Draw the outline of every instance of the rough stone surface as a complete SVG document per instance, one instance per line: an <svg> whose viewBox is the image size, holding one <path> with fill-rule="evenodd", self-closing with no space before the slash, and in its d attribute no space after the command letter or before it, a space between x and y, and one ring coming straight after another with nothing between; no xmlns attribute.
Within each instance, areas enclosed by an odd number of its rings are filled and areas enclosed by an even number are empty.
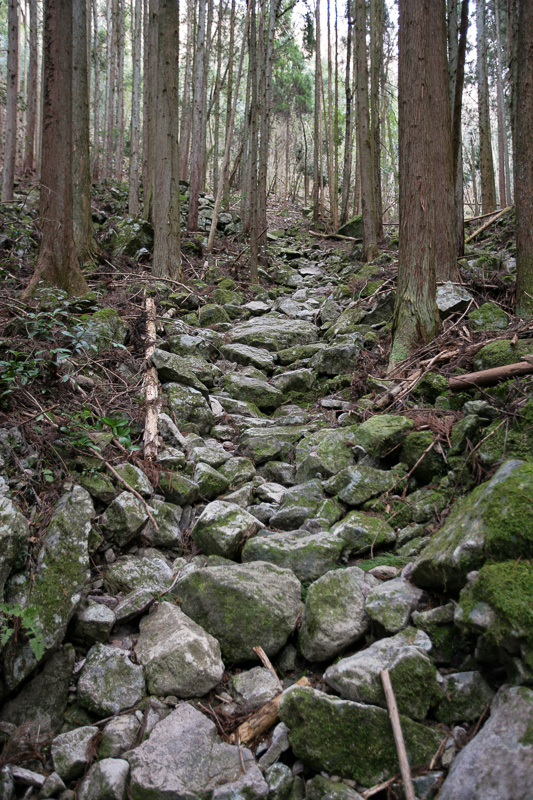
<svg viewBox="0 0 533 800"><path fill-rule="evenodd" d="M123 800L126 796L126 784L130 768L127 760L112 758L105 758L94 764L90 768L87 775L81 783L77 795L80 800Z"/></svg>
<svg viewBox="0 0 533 800"><path fill-rule="evenodd" d="M406 417L383 414L371 417L358 427L355 435L356 441L369 455L375 458L382 458L394 454L391 452L398 448L397 452L399 455L399 446L414 427L414 422Z"/></svg>
<svg viewBox="0 0 533 800"><path fill-rule="evenodd" d="M143 698L145 693L145 683L142 667L132 663L125 652L109 646L98 644L91 648L81 672L78 684L77 698L80 705L102 716L115 714L122 710L133 706Z"/></svg>
<svg viewBox="0 0 533 800"><path fill-rule="evenodd" d="M133 555L120 557L106 573L105 584L110 592L131 592L137 589L142 589L155 594L164 594L172 582L172 572L163 557L143 558Z"/></svg>
<svg viewBox="0 0 533 800"><path fill-rule="evenodd" d="M301 584L292 572L264 562L254 562L249 564L206 567L190 571L178 581L175 590L183 611L219 641L224 659L229 662L236 662L257 659L252 647L260 645L269 656L275 655L285 643L295 627L301 608Z"/></svg>
<svg viewBox="0 0 533 800"><path fill-rule="evenodd" d="M208 504L196 522L191 533L194 543L205 553L211 555L219 555L231 559L235 558L246 539L254 535L261 527L261 523L252 515L234 503L217 500Z"/></svg>
<svg viewBox="0 0 533 800"><path fill-rule="evenodd" d="M260 800L268 795L268 787L250 750L220 742L214 723L205 716L188 704L183 704L156 725L147 741L133 751L129 757L131 772L130 788L132 800L169 800L173 798L189 798L200 797L206 800Z"/></svg>
<svg viewBox="0 0 533 800"><path fill-rule="evenodd" d="M129 714L115 717L106 724L103 730L98 753L99 759L108 758L117 758L127 751L133 748L136 741L140 726L140 722L134 714Z"/></svg>
<svg viewBox="0 0 533 800"><path fill-rule="evenodd" d="M220 654L220 647L217 641L183 613L178 607L168 602L162 602L155 611L140 622L140 634L136 647L136 653L140 664L144 666L148 692L157 695L174 695L180 698L188 698L202 696L212 689L221 679L224 672L224 666Z"/></svg>
<svg viewBox="0 0 533 800"><path fill-rule="evenodd" d="M139 534L148 519L148 514L143 503L129 491L123 491L109 505L101 519L102 529L107 539L119 547L124 547Z"/></svg>
<svg viewBox="0 0 533 800"><path fill-rule="evenodd" d="M263 667L255 667L250 670L244 671L234 676L231 681L231 691L241 713L249 713L268 702L280 693L279 683L271 671Z"/></svg>
<svg viewBox="0 0 533 800"><path fill-rule="evenodd" d="M361 555L370 552L371 548L377 549L395 541L396 535L386 521L378 517L356 511L351 511L330 530L344 542L346 551L356 555Z"/></svg>
<svg viewBox="0 0 533 800"><path fill-rule="evenodd" d="M175 416L179 427L186 423L192 423L197 426L200 434L209 432L214 423L215 419L212 411L202 393L196 389L172 383L164 385L170 407Z"/></svg>
<svg viewBox="0 0 533 800"><path fill-rule="evenodd" d="M298 345L312 344L318 337L316 326L308 322L297 320L291 320L276 314L267 314L253 321L236 324L228 334L229 343L245 344L275 352Z"/></svg>
<svg viewBox="0 0 533 800"><path fill-rule="evenodd" d="M424 719L430 706L440 698L440 692L436 677L436 670L427 654L431 649L431 643L426 633L412 629L406 629L394 637L378 640L365 650L343 659L328 667L324 675L324 680L344 698L354 701L387 707L380 674L383 669L388 669L400 712L418 720Z"/></svg>
<svg viewBox="0 0 533 800"><path fill-rule="evenodd" d="M314 534L309 534L305 531L295 531L291 533L272 534L268 536L259 536L247 542L242 553L242 562L266 561L292 570L299 579L306 582L314 581L322 575L337 566L340 560L344 545L342 541L334 535L326 532Z"/></svg>
<svg viewBox="0 0 533 800"><path fill-rule="evenodd" d="M492 705L490 718L477 735L459 752L452 765L450 772L441 789L438 800L530 800L533 775L533 690L523 687L503 687L498 693Z"/></svg>
<svg viewBox="0 0 533 800"><path fill-rule="evenodd" d="M26 520L22 514L8 497L0 497L0 598L2 598L5 583L12 569L23 566L26 550L26 546L30 533Z"/></svg>
<svg viewBox="0 0 533 800"><path fill-rule="evenodd" d="M64 781L69 781L81 776L89 764L91 758L90 747L99 733L99 728L91 726L84 726L60 735L53 740L51 750L55 770Z"/></svg>
<svg viewBox="0 0 533 800"><path fill-rule="evenodd" d="M442 688L443 697L435 713L437 719L441 722L447 723L460 722L474 722L480 718L487 704L491 702L494 695L493 691L479 672L473 671L469 672L460 672L444 676Z"/></svg>
<svg viewBox="0 0 533 800"><path fill-rule="evenodd" d="M396 633L406 627L409 622L412 613L422 599L423 591L400 577L382 584L369 592L366 601L365 610L372 620L379 623L388 633Z"/></svg>

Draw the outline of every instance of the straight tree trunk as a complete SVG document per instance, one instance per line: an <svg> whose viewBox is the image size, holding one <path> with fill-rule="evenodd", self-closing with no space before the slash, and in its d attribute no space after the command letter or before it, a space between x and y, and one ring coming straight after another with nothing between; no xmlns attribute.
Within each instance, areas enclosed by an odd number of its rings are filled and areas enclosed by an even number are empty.
<svg viewBox="0 0 533 800"><path fill-rule="evenodd" d="M452 112L452 151L455 205L455 226L456 256L460 259L464 254L464 184L462 142L462 105L468 24L468 0L462 0L459 30L459 38L457 38L457 13L456 0L451 0L451 4L455 9L455 16L453 24L449 24L450 80L450 93Z"/></svg>
<svg viewBox="0 0 533 800"><path fill-rule="evenodd" d="M477 69L478 91L479 122L480 162L482 206L483 213L488 213L496 208L496 196L491 134L487 62L487 50L485 26L485 0L476 0L477 42Z"/></svg>
<svg viewBox="0 0 533 800"><path fill-rule="evenodd" d="M480 211L479 202L479 198L477 184L477 174L475 154L474 147L473 137L471 135L470 144L470 148L472 167L472 187L474 202L474 214L475 216L479 215Z"/></svg>
<svg viewBox="0 0 533 800"><path fill-rule="evenodd" d="M136 216L140 214L139 190L140 148L141 70L142 0L132 0L131 7L133 30L132 63L132 99L131 122L130 164L129 181L129 200L128 204L129 214Z"/></svg>
<svg viewBox="0 0 533 800"><path fill-rule="evenodd" d="M255 285L258 281L258 220L257 216L258 208L257 202L258 180L257 172L258 168L258 131L259 127L258 112L258 74L256 0L248 0L251 4L251 14L249 54L249 66L251 89L250 124L250 195L250 282Z"/></svg>
<svg viewBox="0 0 533 800"><path fill-rule="evenodd" d="M93 161L91 170L93 182L98 182L100 175L100 152L101 148L100 143L100 57L99 38L98 11L97 0L92 0L93 26L93 48L92 57L94 68L94 98L93 102L94 116L93 157Z"/></svg>
<svg viewBox="0 0 533 800"><path fill-rule="evenodd" d="M19 33L18 0L9 0L8 11L8 52L7 75L6 108L6 119L2 191L1 202L12 202L13 198L17 145L17 107L19 64Z"/></svg>
<svg viewBox="0 0 533 800"><path fill-rule="evenodd" d="M266 40L263 51L263 69L260 75L261 85L261 100L260 105L262 112L260 116L259 136L258 193L258 242L261 249L263 260L266 260L267 236L267 176L271 118L271 109L273 54L276 18L281 4L281 0L270 0L268 18L268 25L266 31Z"/></svg>
<svg viewBox="0 0 533 800"><path fill-rule="evenodd" d="M321 95L321 57L320 50L321 46L320 39L320 0L316 0L315 11L315 38L316 42L315 67L314 118L314 139L313 162L313 183L312 192L313 214L313 221L316 222L320 219L320 204L319 200L320 188L320 174L319 176L321 147L322 146L320 129Z"/></svg>
<svg viewBox="0 0 533 800"><path fill-rule="evenodd" d="M368 74L366 44L366 7L365 0L355 0L356 10L355 14L356 22L357 74L357 109L359 157L363 227L363 259L368 262L376 258L379 252L377 240L375 205L373 151L369 115Z"/></svg>
<svg viewBox="0 0 533 800"><path fill-rule="evenodd" d="M235 0L231 0L229 43L228 66L228 76L226 102L226 121L225 142L228 142L228 132L230 123L232 106L233 82L233 75L235 52L235 37L234 33L235 25ZM226 180L226 185L223 197L223 207L229 209L229 188ZM244 36L243 46L244 51L244 42L246 38Z"/></svg>
<svg viewBox="0 0 533 800"><path fill-rule="evenodd" d="M453 164L451 109L449 99L449 74L446 47L446 17L445 0L430 0L431 46L431 68L430 99L432 124L431 128L432 140L433 174L435 189L435 213L438 224L435 229L436 281L448 281L457 279L456 245L455 238L455 190Z"/></svg>
<svg viewBox="0 0 533 800"><path fill-rule="evenodd" d="M207 99L208 89L209 67L212 39L211 35L213 18L213 0L207 0L207 19L205 41L203 53L204 62L202 92L202 109L200 133L200 146L201 150L200 159L200 191L205 191L207 167L207 132L208 116Z"/></svg>
<svg viewBox="0 0 533 800"><path fill-rule="evenodd" d="M331 221L334 229L338 229L338 198L336 192L336 183L334 171L334 150L335 144L334 135L333 112L334 103L332 83L333 85L333 74L331 36L331 17L330 0L327 1L327 75L328 85L327 108L327 133L326 137L327 145L328 186L329 192Z"/></svg>
<svg viewBox="0 0 533 800"><path fill-rule="evenodd" d="M533 314L533 139L532 135L533 113L533 5L530 0L518 0L518 23L516 59L516 96L519 100L516 105L515 135L516 139L515 170L516 244L517 248L516 257L517 270L516 287L516 314L530 318Z"/></svg>
<svg viewBox="0 0 533 800"><path fill-rule="evenodd" d="M196 60L194 82L192 132L191 169L191 175L189 196L188 231L196 231L198 227L198 206L202 169L202 148L200 139L203 125L202 120L204 105L203 99L204 81L205 20L206 6L206 0L198 0L198 18L195 57Z"/></svg>
<svg viewBox="0 0 533 800"><path fill-rule="evenodd" d="M393 324L390 366L402 361L420 345L432 340L439 328L439 319L436 304L436 277L434 239L435 229L434 190L431 145L431 113L429 91L432 48L429 0L400 0L399 7L400 20L399 37L399 155L400 211L398 284Z"/></svg>
<svg viewBox="0 0 533 800"><path fill-rule="evenodd" d="M383 0L370 0L370 29L371 33L370 52L370 63L371 131L372 153L374 172L373 182L374 188L374 200L376 233L378 241L382 240L384 235L383 224L382 192L381 183L381 132L380 109L380 78L383 67L383 10L382 6Z"/></svg>
<svg viewBox="0 0 533 800"><path fill-rule="evenodd" d="M509 162L507 144L507 134L505 116L505 107L503 87L503 77L501 53L502 44L500 24L499 6L496 0L493 5L493 9L496 22L497 41L496 54L497 109L498 119L498 145L499 167L499 181L500 205L502 208L507 207L510 198L510 194L507 190L509 181L506 172L506 168Z"/></svg>
<svg viewBox="0 0 533 800"><path fill-rule="evenodd" d="M117 129L116 144L115 169L115 180L122 183L123 175L124 133L124 66L125 32L124 5L125 0L118 0L118 9L117 20L118 24L117 47L117 87L116 96L117 100L116 113L116 125Z"/></svg>
<svg viewBox="0 0 533 800"><path fill-rule="evenodd" d="M346 54L345 89L345 123L344 150L340 223L342 225L346 223L348 219L348 209L351 179L352 154L353 142L352 115L353 94L351 83L352 28L353 28L352 10L352 0L348 0L347 7L347 21L348 19Z"/></svg>
<svg viewBox="0 0 533 800"><path fill-rule="evenodd" d="M43 285L57 287L66 291L70 297L86 293L89 289L80 270L74 242L72 211L72 76L73 0L44 0L44 73L42 155L40 207L42 238L36 268L27 291L29 295Z"/></svg>
<svg viewBox="0 0 533 800"><path fill-rule="evenodd" d="M217 59L217 64L215 84L214 109L214 147L213 170L213 190L216 196L219 180L219 149L220 145L219 141L220 131L220 102L221 86L222 64L222 35L223 21L225 10L225 5L221 2L219 6L217 36L217 49L216 53Z"/></svg>
<svg viewBox="0 0 533 800"><path fill-rule="evenodd" d="M73 0L73 12L72 119L73 131L72 135L73 223L74 240L79 263L83 265L91 260L95 253L96 245L91 213L91 180L90 157L88 64L87 29L87 0Z"/></svg>
<svg viewBox="0 0 533 800"><path fill-rule="evenodd" d="M178 46L179 24L178 3L174 0L159 0L157 24L157 91L155 100L157 123L155 130L154 149L157 154L154 165L154 194L153 203L154 249L152 269L154 276L178 279L182 278L180 250L179 160L178 145L179 75L179 55Z"/></svg>
<svg viewBox="0 0 533 800"><path fill-rule="evenodd" d="M193 67L193 56L192 56L194 32L194 9L192 8L193 0L187 0L187 37L185 63L180 131L180 178L187 181L189 160L189 150L192 116L190 89L192 71Z"/></svg>
<svg viewBox="0 0 533 800"><path fill-rule="evenodd" d="M37 0L29 0L29 13L30 17L29 36L30 51L28 77L26 139L23 170L25 174L33 173L34 165L35 139L37 115L37 94L38 72L38 25Z"/></svg>

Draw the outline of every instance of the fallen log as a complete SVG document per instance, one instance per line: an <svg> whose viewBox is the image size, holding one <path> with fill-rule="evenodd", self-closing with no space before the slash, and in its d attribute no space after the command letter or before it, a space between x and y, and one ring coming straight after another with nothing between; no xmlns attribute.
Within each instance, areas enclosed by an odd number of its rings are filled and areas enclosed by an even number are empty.
<svg viewBox="0 0 533 800"><path fill-rule="evenodd" d="M145 358L146 370L144 378L144 391L146 407L144 438L144 458L151 460L155 459L157 455L157 441L159 406L159 383L156 369L151 364L151 358L155 350L156 336L156 306L153 298L146 298L146 343Z"/></svg>
<svg viewBox="0 0 533 800"><path fill-rule="evenodd" d="M513 208L513 206L510 206L497 213L487 222L475 231L465 240L465 244L467 244L475 238L481 233L489 227L496 221Z"/></svg>
<svg viewBox="0 0 533 800"><path fill-rule="evenodd" d="M309 230L309 234L316 237L321 238L328 239L343 240L356 242L360 242L363 240L353 237L346 236L336 233L323 233L311 230Z"/></svg>
<svg viewBox="0 0 533 800"><path fill-rule="evenodd" d="M229 738L230 742L234 744L238 743L246 745L252 742L278 722L278 708L283 692L282 692L267 703L252 715L248 720L241 724L238 728ZM294 685L306 687L310 687L310 681L304 676Z"/></svg>
<svg viewBox="0 0 533 800"><path fill-rule="evenodd" d="M520 362L454 377L449 379L448 386L451 391L459 391L463 389L485 386L491 386L495 385L501 381L516 377L533 373L533 355Z"/></svg>

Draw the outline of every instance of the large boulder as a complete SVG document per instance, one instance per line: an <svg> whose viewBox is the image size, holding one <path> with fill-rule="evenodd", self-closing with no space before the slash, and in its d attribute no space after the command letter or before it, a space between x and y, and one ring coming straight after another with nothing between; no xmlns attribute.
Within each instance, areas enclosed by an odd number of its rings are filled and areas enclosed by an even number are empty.
<svg viewBox="0 0 533 800"><path fill-rule="evenodd" d="M96 644L90 649L80 674L77 693L78 704L102 716L108 716L135 705L145 696L145 681L142 667L132 663L126 652L113 647L101 644Z"/></svg>
<svg viewBox="0 0 533 800"><path fill-rule="evenodd" d="M324 483L324 488L326 492L337 495L338 499L347 504L356 507L361 505L368 500L401 484L401 477L396 470L382 470L362 465L353 467L347 467Z"/></svg>
<svg viewBox="0 0 533 800"><path fill-rule="evenodd" d="M374 548L379 548L392 543L396 540L396 534L390 526L383 518L357 511L351 511L341 520L332 527L331 532L344 541L346 551L356 555L362 555L369 552Z"/></svg>
<svg viewBox="0 0 533 800"><path fill-rule="evenodd" d="M112 593L127 593L137 589L143 589L155 595L166 593L172 582L172 571L162 556L149 557L144 558L136 555L126 555L114 562L106 574L104 579L106 588Z"/></svg>
<svg viewBox="0 0 533 800"><path fill-rule="evenodd" d="M263 380L245 375L236 372L226 375L223 380L223 385L226 391L233 397L246 402L252 403L262 411L273 411L280 406L284 399L282 391Z"/></svg>
<svg viewBox="0 0 533 800"><path fill-rule="evenodd" d="M393 637L379 640L366 649L351 656L342 659L328 668L324 675L324 680L344 698L358 702L387 707L381 680L381 670L388 670L400 713L418 720L424 719L430 706L434 704L441 696L435 668L427 654L431 649L431 643L426 633L412 629L406 629Z"/></svg>
<svg viewBox="0 0 533 800"><path fill-rule="evenodd" d="M304 582L314 581L326 572L334 568L339 564L344 546L342 540L330 533L325 532L310 534L306 531L297 531L292 532L259 536L247 542L242 553L242 562L266 561L292 570L299 579Z"/></svg>
<svg viewBox="0 0 533 800"><path fill-rule="evenodd" d="M218 555L232 559L236 558L243 544L261 528L261 523L252 515L234 503L217 500L208 504L196 522L192 530L191 535L195 545L208 555Z"/></svg>
<svg viewBox="0 0 533 800"><path fill-rule="evenodd" d="M174 695L181 698L186 698L202 696L212 689L221 679L224 672L224 666L220 654L220 647L217 641L183 613L178 607L168 602L162 602L153 613L142 619L140 625L140 634L136 649L136 654L140 664L144 665L148 691L156 695Z"/></svg>
<svg viewBox="0 0 533 800"><path fill-rule="evenodd" d="M123 345L126 340L128 333L128 327L114 308L105 308L97 311L89 317L83 324L83 330L82 339L84 344L92 351L101 352L109 349L116 345Z"/></svg>
<svg viewBox="0 0 533 800"><path fill-rule="evenodd" d="M265 314L261 318L237 324L228 332L227 336L229 343L238 343L252 346L274 352L298 345L310 344L316 341L318 337L317 328L309 322L301 320L293 320L277 314Z"/></svg>
<svg viewBox="0 0 533 800"><path fill-rule="evenodd" d="M247 749L220 742L214 722L188 704L182 704L155 726L148 740L131 752L129 759L131 770L130 788L132 800L169 800L175 798L200 798L204 800L241 800L259 800L267 796L268 788L251 752Z"/></svg>
<svg viewBox="0 0 533 800"><path fill-rule="evenodd" d="M533 690L525 687L506 687L499 691L492 705L490 718L478 734L459 752L441 789L438 800L530 800L533 777Z"/></svg>
<svg viewBox="0 0 533 800"><path fill-rule="evenodd" d="M399 456L399 448L409 433L414 427L414 423L411 418L387 414L372 416L358 427L355 434L356 444L360 445L372 458L392 458L395 451Z"/></svg>
<svg viewBox="0 0 533 800"><path fill-rule="evenodd" d="M279 710L280 719L289 727L289 738L294 755L316 772L324 771L356 781L365 786L372 786L393 776L398 771L398 759L388 713L385 709L372 705L366 705L330 696L315 689L296 687L287 691L281 699ZM401 721L409 762L412 767L429 763L439 747L442 737L440 732L432 730L402 715Z"/></svg>
<svg viewBox="0 0 533 800"><path fill-rule="evenodd" d="M239 662L258 658L252 649L256 646L261 646L269 656L275 655L283 646L295 628L302 608L300 583L290 570L262 562L206 567L188 571L178 581L174 590L184 612L219 641L224 659L231 662Z"/></svg>
<svg viewBox="0 0 533 800"><path fill-rule="evenodd" d="M326 429L308 435L297 445L295 453L296 457L297 475L298 482L304 482L316 477L327 479L345 469L354 465L354 459L352 447L355 443L354 436L355 426L351 428L333 429Z"/></svg>
<svg viewBox="0 0 533 800"><path fill-rule="evenodd" d="M525 559L533 557L533 529L530 523L531 515L531 498L533 494L533 465L517 460L511 460L502 465L490 481L479 486L469 495L458 503L454 512L439 532L433 537L416 562L411 575L413 581L419 585L438 591L457 592L465 585L468 573L481 567L486 560Z"/></svg>
<svg viewBox="0 0 533 800"><path fill-rule="evenodd" d="M175 416L178 427L188 422L196 425L200 434L209 432L214 423L215 419L214 415L207 401L201 392L191 387L182 385L175 383L165 384L165 390L171 410Z"/></svg>
<svg viewBox="0 0 533 800"><path fill-rule="evenodd" d="M139 534L149 518L145 505L140 499L128 491L122 491L110 504L102 516L100 522L103 531L108 541L120 547L124 547Z"/></svg>
<svg viewBox="0 0 533 800"><path fill-rule="evenodd" d="M0 497L0 602L3 596L4 585L12 569L22 568L26 553L26 547L30 534L28 525L23 515L8 497Z"/></svg>
<svg viewBox="0 0 533 800"><path fill-rule="evenodd" d="M350 567L346 569L331 570L312 583L308 590L299 635L299 646L303 656L310 661L325 661L334 657L344 649L353 645L366 633L370 625L370 620L364 609L365 599L370 589L378 585L377 579L357 567Z"/></svg>
<svg viewBox="0 0 533 800"><path fill-rule="evenodd" d="M369 592L366 601L365 609L370 618L389 633L396 633L406 627L409 622L412 613L417 607L425 592L400 577L381 584Z"/></svg>
<svg viewBox="0 0 533 800"><path fill-rule="evenodd" d="M166 383L176 383L196 389L205 395L209 394L207 388L192 370L188 359L156 348L151 358L152 363L156 369L161 382Z"/></svg>

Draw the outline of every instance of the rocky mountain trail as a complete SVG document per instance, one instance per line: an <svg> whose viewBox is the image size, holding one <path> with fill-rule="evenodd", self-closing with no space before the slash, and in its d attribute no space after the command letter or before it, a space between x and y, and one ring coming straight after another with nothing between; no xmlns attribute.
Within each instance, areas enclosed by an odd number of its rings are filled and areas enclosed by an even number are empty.
<svg viewBox="0 0 533 800"><path fill-rule="evenodd" d="M392 374L386 372L395 292L395 240L370 264L362 264L357 243L310 236L307 221L277 222L269 236L269 264L260 269L260 285L248 285L237 272L244 260L236 215L226 221L214 258L185 247L187 283L155 280L143 267L150 257L150 231L101 206L100 234L114 250L94 268L89 296L72 300L44 291L33 304L21 301L18 286L32 254L31 213L17 218L21 237L3 238L0 379L0 587L3 593L0 665L1 800L23 797L154 800L183 796L217 800L309 800L403 797L398 760L380 675L388 669L396 698L416 797L526 799L533 760L533 566L533 401L527 373L486 387L469 384L452 392L450 378L533 359L533 327L512 315L509 300L513 263L506 216L495 223L486 250L476 240L462 267L462 282L439 287L441 336ZM149 367L158 375L157 456L143 458L144 378ZM239 726L275 699L277 712L267 731L244 745L234 738ZM146 296L156 301L156 350L146 359ZM310 685L295 685L304 674Z"/></svg>

